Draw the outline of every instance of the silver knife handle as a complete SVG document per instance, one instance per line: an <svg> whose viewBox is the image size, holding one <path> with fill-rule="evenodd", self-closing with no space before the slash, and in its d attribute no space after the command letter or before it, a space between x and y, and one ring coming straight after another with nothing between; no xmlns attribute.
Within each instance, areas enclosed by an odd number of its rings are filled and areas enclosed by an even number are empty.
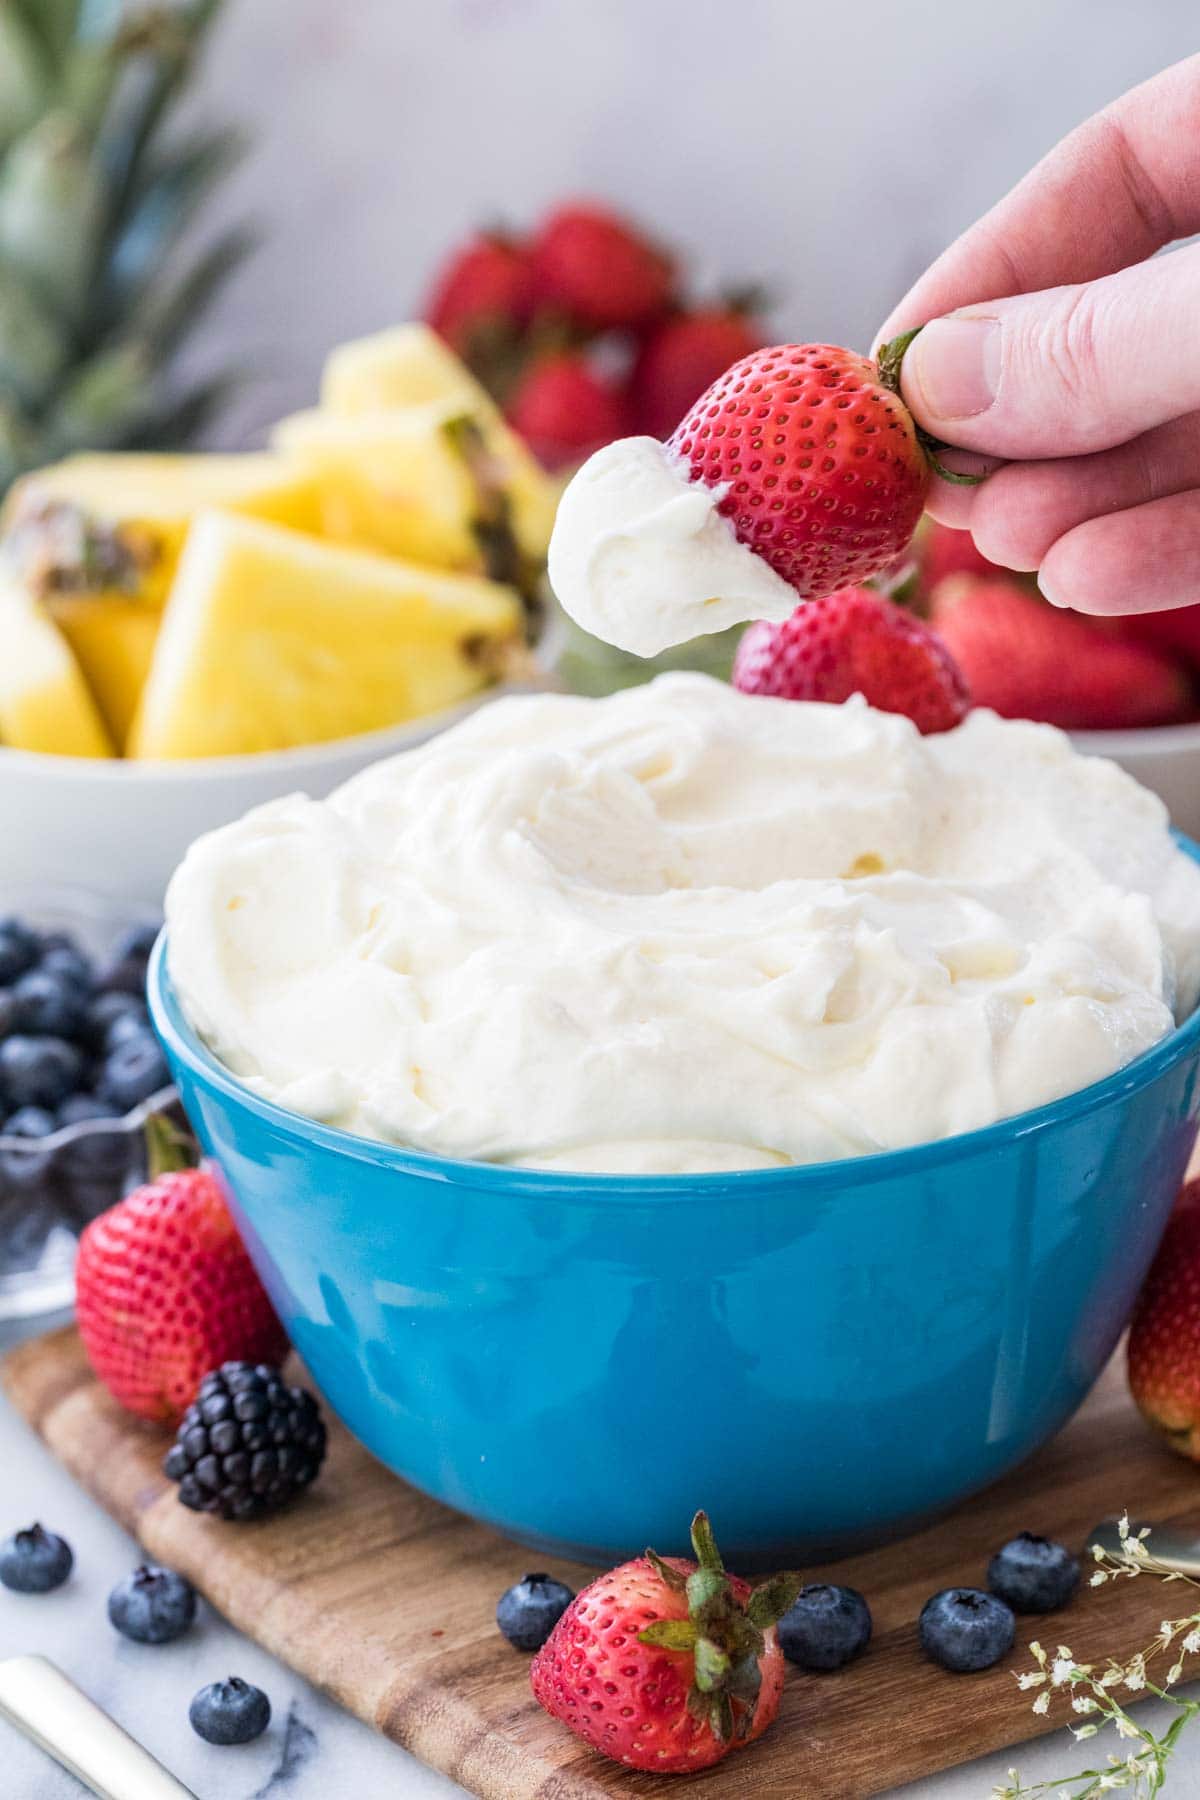
<svg viewBox="0 0 1200 1800"><path fill-rule="evenodd" d="M0 1661L0 1714L81 1781L101 1800L197 1800L194 1795L44 1656L24 1655Z"/></svg>

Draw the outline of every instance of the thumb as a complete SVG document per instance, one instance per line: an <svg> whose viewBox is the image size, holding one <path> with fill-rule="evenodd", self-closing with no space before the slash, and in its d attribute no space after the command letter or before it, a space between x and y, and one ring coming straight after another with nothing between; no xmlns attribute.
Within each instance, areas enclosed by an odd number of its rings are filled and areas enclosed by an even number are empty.
<svg viewBox="0 0 1200 1800"><path fill-rule="evenodd" d="M1061 287L967 307L927 324L907 350L902 369L902 393L920 424L948 444L1007 459L1062 457L1110 448L1200 406L1200 244L1086 284Z"/></svg>

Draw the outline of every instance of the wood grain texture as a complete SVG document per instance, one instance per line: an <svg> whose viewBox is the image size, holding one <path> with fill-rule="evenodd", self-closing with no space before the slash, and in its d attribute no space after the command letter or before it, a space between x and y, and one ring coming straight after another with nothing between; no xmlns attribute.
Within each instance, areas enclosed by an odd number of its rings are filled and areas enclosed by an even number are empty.
<svg viewBox="0 0 1200 1800"><path fill-rule="evenodd" d="M653 1799L682 1791L676 1778L644 1776L600 1761L540 1712L529 1695L526 1658L508 1649L494 1629L494 1599L529 1563L529 1553L431 1501L390 1475L339 1427L333 1429L328 1467L309 1497L281 1519L241 1528L188 1514L159 1470L165 1437L122 1412L93 1379L72 1329L24 1344L3 1363L0 1378L14 1403L83 1486L141 1541L149 1556L185 1572L230 1621L368 1722L484 1800L597 1800L616 1794ZM1062 1725L1035 1717L1011 1676L1032 1636L1068 1643L1084 1659L1131 1652L1151 1639L1166 1608L1160 1583L1148 1579L1083 1590L1070 1609L1048 1620L1020 1622L1017 1650L998 1670L953 1677L921 1660L913 1623L929 1593L952 1584L981 1585L988 1554L1015 1532L1028 1527L1080 1546L1092 1524L1127 1505L1145 1519L1200 1526L1200 1472L1160 1447L1137 1419L1115 1366L1073 1423L1031 1463L933 1529L839 1564L829 1577L862 1588L876 1616L874 1643L861 1661L833 1677L790 1675L778 1724L758 1745L685 1784L692 1800L859 1800ZM550 1559L552 1571L577 1588L590 1572Z"/></svg>

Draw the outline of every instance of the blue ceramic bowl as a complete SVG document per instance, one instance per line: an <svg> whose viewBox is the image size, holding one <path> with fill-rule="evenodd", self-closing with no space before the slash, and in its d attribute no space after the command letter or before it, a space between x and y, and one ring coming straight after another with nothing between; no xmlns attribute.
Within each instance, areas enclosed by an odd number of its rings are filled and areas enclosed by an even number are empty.
<svg viewBox="0 0 1200 1800"><path fill-rule="evenodd" d="M974 1133L906 1150L807 1167L687 1176L591 1176L449 1161L349 1136L255 1098L211 1057L181 1016L160 942L150 970L151 1008L189 1114L205 1147L225 1172L251 1253L292 1338L331 1407L383 1463L440 1500L526 1542L606 1564L650 1544L681 1551L693 1510L707 1507L732 1558L748 1567L823 1559L900 1533L997 1478L1050 1436L1076 1408L1115 1349L1193 1149L1199 1103L1200 1014L1120 1073L1070 1098Z"/></svg>

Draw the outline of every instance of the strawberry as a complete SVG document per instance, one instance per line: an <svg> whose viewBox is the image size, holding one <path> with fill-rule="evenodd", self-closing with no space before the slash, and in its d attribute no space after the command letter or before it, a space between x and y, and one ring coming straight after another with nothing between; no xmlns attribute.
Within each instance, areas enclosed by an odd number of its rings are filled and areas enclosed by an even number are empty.
<svg viewBox="0 0 1200 1800"><path fill-rule="evenodd" d="M666 442L686 464L691 480L724 491L718 506L739 538L806 599L824 596L884 569L906 547L920 518L930 480L930 454L898 393L899 367L909 336L884 348L879 365L844 349L821 345L781 345L748 354L726 371L693 406Z"/></svg>
<svg viewBox="0 0 1200 1800"><path fill-rule="evenodd" d="M76 1269L76 1301L79 1330L90 1365L119 1404L142 1417L167 1424L177 1423L207 1372L227 1361L278 1364L289 1343L241 1240L212 1169L182 1167L178 1136L164 1120L152 1120L147 1128L152 1179L90 1223L81 1236Z"/></svg>
<svg viewBox="0 0 1200 1800"><path fill-rule="evenodd" d="M714 306L670 316L645 339L636 358L631 380L636 431L665 439L695 400L732 363L750 354L762 341L760 331L744 312L733 306Z"/></svg>
<svg viewBox="0 0 1200 1800"><path fill-rule="evenodd" d="M547 468L554 469L579 462L593 450L625 434L627 421L624 398L614 387L599 376L580 352L562 351L534 362L518 383L507 408L508 420Z"/></svg>
<svg viewBox="0 0 1200 1800"><path fill-rule="evenodd" d="M1168 723L1191 716L1194 702L1187 676L1174 660L1150 645L1123 640L1103 622L1052 607L1012 576L998 574L987 577L957 576L942 584L931 597L931 621L962 669L976 702L1005 716L1047 722L1068 729L1119 729Z"/></svg>
<svg viewBox="0 0 1200 1800"><path fill-rule="evenodd" d="M1178 1198L1164 1236L1139 1297L1127 1341L1128 1375L1132 1397L1147 1420L1162 1433L1171 1447L1192 1460L1200 1461L1200 1180L1188 1181Z"/></svg>
<svg viewBox="0 0 1200 1800"><path fill-rule="evenodd" d="M969 532L945 526L927 517L922 522L914 543L924 590L930 591L950 576L959 574L982 575L996 572L999 566L992 563L977 549Z"/></svg>
<svg viewBox="0 0 1200 1800"><path fill-rule="evenodd" d="M425 319L456 352L469 360L492 347L494 342L514 336L528 316L532 295L532 278L527 255L519 245L500 235L478 234L447 260L436 278L425 307Z"/></svg>
<svg viewBox="0 0 1200 1800"><path fill-rule="evenodd" d="M1114 624L1119 635L1132 641L1146 643L1176 654L1194 668L1200 668L1200 603L1163 611L1122 615Z"/></svg>
<svg viewBox="0 0 1200 1800"><path fill-rule="evenodd" d="M536 300L564 313L578 325L597 330L646 326L667 309L674 291L675 271L672 259L618 214L597 203L578 203L559 208L546 218L535 237L530 251Z"/></svg>
<svg viewBox="0 0 1200 1800"><path fill-rule="evenodd" d="M628 1766L662 1774L690 1772L708 1767L760 1735L777 1715L785 1665L774 1627L799 1592L800 1577L783 1574L755 1587L725 1571L706 1516L698 1512L691 1527L696 1562L646 1553L594 1581L573 1600L532 1662L531 1685L539 1703L598 1752Z"/></svg>
<svg viewBox="0 0 1200 1800"><path fill-rule="evenodd" d="M782 623L761 621L750 626L737 646L732 683L743 692L792 699L839 703L860 692L873 707L908 716L922 733L942 732L958 724L970 708L970 693L956 662L933 630L884 596L868 588L852 587L801 605Z"/></svg>

